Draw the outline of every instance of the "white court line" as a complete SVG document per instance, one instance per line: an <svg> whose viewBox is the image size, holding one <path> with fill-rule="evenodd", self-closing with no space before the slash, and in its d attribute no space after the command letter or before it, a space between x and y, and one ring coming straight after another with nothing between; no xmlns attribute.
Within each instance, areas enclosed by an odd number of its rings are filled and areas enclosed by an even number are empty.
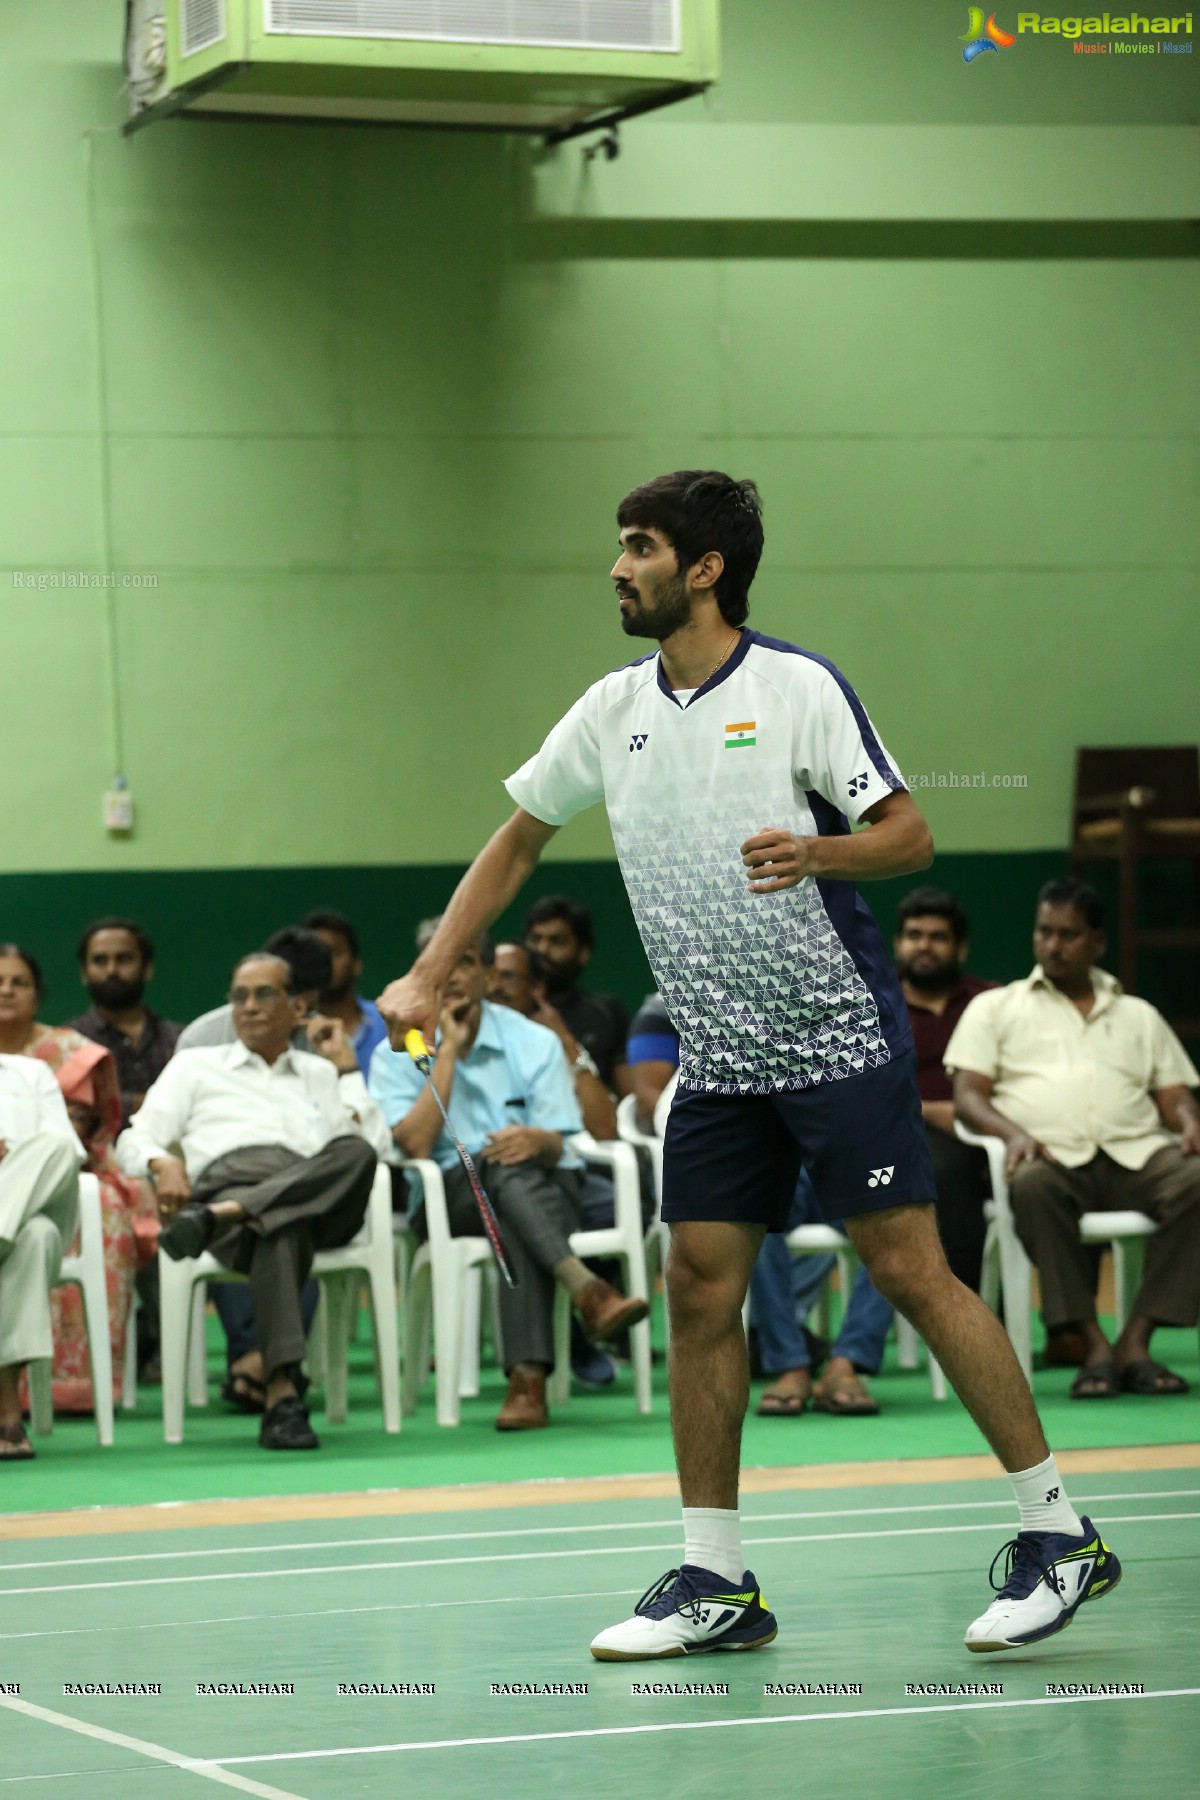
<svg viewBox="0 0 1200 1800"><path fill-rule="evenodd" d="M74 1718L17 1698L0 1697L0 1706L66 1730L132 1751L151 1759L192 1773L238 1791L256 1796L261 1800L303 1800L299 1795L236 1774L220 1767L212 1759L193 1759L159 1745Z"/></svg>
<svg viewBox="0 0 1200 1800"><path fill-rule="evenodd" d="M953 1702L948 1704L774 1715L657 1723L642 1725L489 1736L444 1740L419 1740L390 1744L315 1751L280 1752L216 1759L223 1767L287 1760L322 1759L416 1751L699 1730L940 1714L1041 1706L1048 1707L1094 1701L1116 1702L1200 1695L1200 1687L1163 1690L1153 1690L1141 1695L1089 1695Z"/></svg>
<svg viewBox="0 0 1200 1800"><path fill-rule="evenodd" d="M0 1571L93 1566L111 1567L123 1563L271 1554L283 1552L485 1540L492 1541L558 1535L638 1531L670 1527L680 1530L678 1510L672 1517L662 1520L502 1529L283 1542L112 1556L74 1557L0 1563ZM925 1504L741 1514L743 1528L769 1522L790 1522L803 1519L850 1518L1013 1508L1012 1496L1001 1495L995 1499L971 1502ZM1082 1503L1147 1499L1174 1499L1200 1496L1200 1487L1110 1494L1072 1494L1072 1500Z"/></svg>
<svg viewBox="0 0 1200 1800"><path fill-rule="evenodd" d="M432 1602L426 1601L404 1603L385 1603L364 1607L344 1607L272 1614L260 1612L250 1615L232 1615L190 1620L68 1628L22 1633L0 1633L0 1643L64 1635L92 1635L101 1633L164 1630L188 1631L218 1623L241 1622L262 1623L288 1619L302 1619L411 1610L428 1611ZM520 1603L541 1604L556 1600L576 1600L586 1598L616 1598L638 1593L638 1586L627 1586L612 1590L597 1590L562 1594L502 1595L479 1599L438 1600L439 1611L449 1607L511 1606Z"/></svg>
<svg viewBox="0 0 1200 1800"><path fill-rule="evenodd" d="M677 1549L678 1527L672 1524L673 1544L640 1544L612 1546L588 1546L567 1550L510 1552L494 1555L411 1559L287 1568L278 1570L239 1569L230 1571L68 1584L46 1584L0 1589L0 1597L57 1593L84 1593L94 1591L278 1578L295 1580L303 1577L453 1566L477 1566L535 1560L539 1561L622 1555ZM1001 1531L1010 1527L989 1521L966 1524L860 1531L780 1535L742 1539L746 1547L783 1544ZM1112 1515L1096 1523L1111 1524L1152 1522L1199 1518L1200 1512L1172 1512L1150 1514Z"/></svg>

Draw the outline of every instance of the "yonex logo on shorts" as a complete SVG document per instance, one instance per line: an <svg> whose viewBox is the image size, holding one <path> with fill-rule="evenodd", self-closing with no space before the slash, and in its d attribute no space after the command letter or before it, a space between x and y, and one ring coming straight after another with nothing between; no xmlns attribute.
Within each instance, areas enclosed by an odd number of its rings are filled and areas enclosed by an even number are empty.
<svg viewBox="0 0 1200 1800"><path fill-rule="evenodd" d="M894 1171L894 1165L870 1170L868 1187L873 1187L890 1184Z"/></svg>
<svg viewBox="0 0 1200 1800"><path fill-rule="evenodd" d="M648 732L641 732L632 734L629 745L630 752L639 751L643 749L648 740Z"/></svg>

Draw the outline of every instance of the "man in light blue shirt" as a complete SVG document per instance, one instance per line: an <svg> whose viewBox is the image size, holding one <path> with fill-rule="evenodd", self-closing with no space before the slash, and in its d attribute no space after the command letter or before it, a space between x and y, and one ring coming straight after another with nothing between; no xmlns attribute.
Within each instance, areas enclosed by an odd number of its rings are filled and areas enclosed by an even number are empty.
<svg viewBox="0 0 1200 1800"><path fill-rule="evenodd" d="M495 953L486 934L465 952L445 985L431 1076L455 1130L476 1163L502 1228L518 1286L500 1286L500 1314L509 1392L495 1424L503 1431L548 1425L545 1378L554 1365L553 1308L556 1283L565 1286L592 1342L608 1342L647 1314L645 1300L623 1298L572 1254L568 1235L580 1225L583 1162L568 1140L583 1128L572 1081L557 1035L510 1009L483 1000ZM425 1080L410 1057L384 1042L373 1053L368 1083L404 1156L435 1159L442 1170L451 1235L477 1236L483 1233L470 1185ZM418 933L419 949L431 937L437 921L426 921Z"/></svg>

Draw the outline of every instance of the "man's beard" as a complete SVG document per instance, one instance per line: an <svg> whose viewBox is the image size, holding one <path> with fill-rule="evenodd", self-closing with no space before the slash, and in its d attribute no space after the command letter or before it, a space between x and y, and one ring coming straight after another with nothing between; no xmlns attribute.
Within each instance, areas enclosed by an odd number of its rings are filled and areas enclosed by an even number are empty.
<svg viewBox="0 0 1200 1800"><path fill-rule="evenodd" d="M622 627L626 634L652 638L661 642L689 622L691 615L691 602L687 589L686 578L682 573L664 580L655 588L651 604L643 605L640 599L635 600L631 611L622 613Z"/></svg>
<svg viewBox="0 0 1200 1800"><path fill-rule="evenodd" d="M325 1005L338 1004L348 998L354 987L354 978L352 974L346 977L344 981L325 990L320 997L320 1004Z"/></svg>
<svg viewBox="0 0 1200 1800"><path fill-rule="evenodd" d="M961 973L961 965L955 962L949 965L941 964L932 969L916 969L909 964L901 963L897 966L901 977L913 987L922 991L935 993L951 988L959 978Z"/></svg>
<svg viewBox="0 0 1200 1800"><path fill-rule="evenodd" d="M88 991L93 1003L100 1007L116 1010L134 1006L140 1002L145 988L145 980L141 977L129 979L111 975L100 982L88 982Z"/></svg>
<svg viewBox="0 0 1200 1800"><path fill-rule="evenodd" d="M548 965L544 978L544 984L547 998L552 1004L570 995L576 986L583 967L582 963L574 960L566 963L549 963L547 958Z"/></svg>

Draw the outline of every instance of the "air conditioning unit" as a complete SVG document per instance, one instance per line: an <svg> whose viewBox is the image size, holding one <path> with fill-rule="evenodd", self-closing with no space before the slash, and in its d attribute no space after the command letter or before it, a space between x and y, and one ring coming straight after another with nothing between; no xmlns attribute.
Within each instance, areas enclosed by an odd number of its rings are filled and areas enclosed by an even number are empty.
<svg viewBox="0 0 1200 1800"><path fill-rule="evenodd" d="M237 117L445 126L537 133L554 142L700 93L718 76L718 0L127 0L126 66L131 115L126 132L164 116Z"/></svg>

